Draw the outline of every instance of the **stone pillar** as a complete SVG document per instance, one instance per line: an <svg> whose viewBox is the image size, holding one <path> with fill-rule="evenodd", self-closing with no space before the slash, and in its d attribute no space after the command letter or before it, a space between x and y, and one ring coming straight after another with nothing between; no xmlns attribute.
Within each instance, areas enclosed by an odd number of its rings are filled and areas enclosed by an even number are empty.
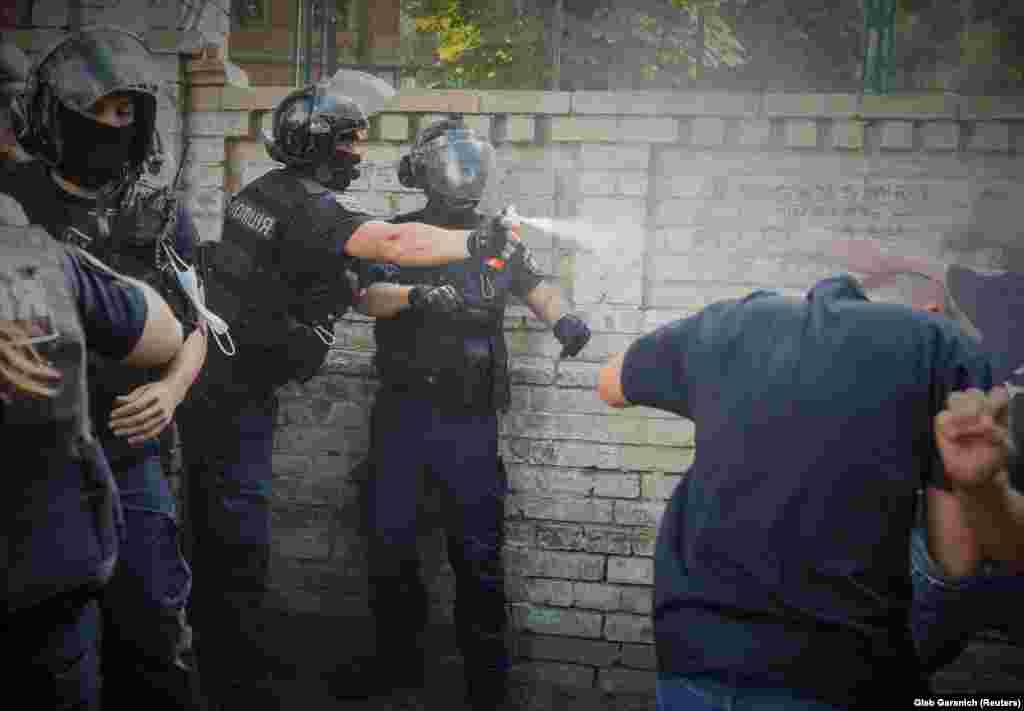
<svg viewBox="0 0 1024 711"><path fill-rule="evenodd" d="M229 86L228 72L223 47L207 46L195 53L185 66L186 110L183 119L183 139L188 145L183 183L189 206L203 240L220 240L227 177L229 171L227 165L226 137L237 124L239 116L243 119L242 125L247 127L247 115L242 112L222 112L224 89Z"/></svg>

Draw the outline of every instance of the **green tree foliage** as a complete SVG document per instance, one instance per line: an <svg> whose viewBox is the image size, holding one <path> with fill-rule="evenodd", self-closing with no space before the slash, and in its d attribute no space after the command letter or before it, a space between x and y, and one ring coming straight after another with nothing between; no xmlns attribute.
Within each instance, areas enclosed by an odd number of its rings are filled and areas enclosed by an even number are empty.
<svg viewBox="0 0 1024 711"><path fill-rule="evenodd" d="M403 41L408 70L421 86L526 89L548 88L552 73L552 47L560 46L560 88L567 89L666 88L698 85L739 89L857 91L863 87L865 32L864 0L561 0L563 33L557 38L550 32L556 0L402 0L409 31ZM1017 91L1024 89L1024 0L898 0L895 37L896 89L940 89L968 92Z"/></svg>
<svg viewBox="0 0 1024 711"><path fill-rule="evenodd" d="M403 11L412 21L416 37L411 41L406 71L416 77L418 84L428 88L457 88L462 87L518 89L538 88L544 84L549 68L545 60L543 17L519 12L514 4L497 0L403 0Z"/></svg>
<svg viewBox="0 0 1024 711"><path fill-rule="evenodd" d="M677 86L697 76L697 66L735 66L743 61L744 50L735 37L730 16L723 10L724 0L563 0L564 32L556 39L548 32L555 4L550 0L403 0L403 11L414 20L416 33L431 38L434 52L430 62L423 59L427 45L417 42L414 51L421 57L409 67L423 86L459 86L545 89L551 76L551 42L559 42L562 63L570 79L564 85L605 87L608 83L631 86L655 84Z"/></svg>

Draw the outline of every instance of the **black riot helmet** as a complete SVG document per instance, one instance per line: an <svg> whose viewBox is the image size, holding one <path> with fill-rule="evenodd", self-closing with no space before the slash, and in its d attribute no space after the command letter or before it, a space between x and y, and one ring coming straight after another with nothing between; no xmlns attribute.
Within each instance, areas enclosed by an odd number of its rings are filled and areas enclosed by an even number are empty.
<svg viewBox="0 0 1024 711"><path fill-rule="evenodd" d="M77 31L61 39L52 49L42 54L29 73L17 117L19 121L19 139L28 152L48 163L60 173L85 188L112 192L135 180L153 149L159 89L150 52L139 37L126 31L110 27L95 27ZM111 127L96 121L93 112L98 101L116 95L130 97L135 119L127 126Z"/></svg>
<svg viewBox="0 0 1024 711"><path fill-rule="evenodd" d="M401 159L398 169L399 182L404 186L423 190L431 201L438 202L450 209L466 209L475 207L482 197L490 176L495 172L495 153L492 145L465 126L461 118L451 117L435 123L421 131L409 154Z"/></svg>
<svg viewBox="0 0 1024 711"><path fill-rule="evenodd" d="M355 142L365 138L364 132L369 128L368 118L359 104L344 94L330 81L323 81L292 91L280 102L273 112L271 136L264 135L264 142L271 158L286 165L310 173L318 182L343 191L360 173L355 166L362 158L350 149Z"/></svg>

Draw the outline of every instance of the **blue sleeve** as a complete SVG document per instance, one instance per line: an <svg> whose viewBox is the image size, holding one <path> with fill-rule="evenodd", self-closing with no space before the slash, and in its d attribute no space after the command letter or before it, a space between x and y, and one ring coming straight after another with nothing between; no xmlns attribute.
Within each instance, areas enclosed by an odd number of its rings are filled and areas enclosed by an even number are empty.
<svg viewBox="0 0 1024 711"><path fill-rule="evenodd" d="M691 375L688 371L688 352L694 344L701 315L697 315L667 324L643 336L632 344L626 351L621 372L621 382L624 396L629 403L661 409L686 417L691 417L692 398Z"/></svg>
<svg viewBox="0 0 1024 711"><path fill-rule="evenodd" d="M144 294L140 289L88 264L72 252L65 252L63 263L66 279L78 306L88 348L114 360L120 360L126 357L135 347L142 335L147 317L147 306Z"/></svg>
<svg viewBox="0 0 1024 711"><path fill-rule="evenodd" d="M174 236L174 249L182 259L190 264L195 264L197 246L200 239L195 223L190 213L183 204L179 204L175 235Z"/></svg>
<svg viewBox="0 0 1024 711"><path fill-rule="evenodd" d="M352 197L343 193L328 192L322 198L318 206L328 218L329 222L328 243L335 254L339 256L349 256L345 250L349 239L364 223L380 219L362 211L361 205Z"/></svg>

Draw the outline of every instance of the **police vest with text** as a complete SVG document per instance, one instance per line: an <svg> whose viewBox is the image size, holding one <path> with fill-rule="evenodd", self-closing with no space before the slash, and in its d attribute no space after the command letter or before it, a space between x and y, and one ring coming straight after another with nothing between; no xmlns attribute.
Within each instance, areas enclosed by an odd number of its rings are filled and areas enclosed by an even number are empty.
<svg viewBox="0 0 1024 711"><path fill-rule="evenodd" d="M230 324L237 353L228 357L211 347L204 378L208 386L225 391L265 391L293 380L303 382L319 373L332 342L334 323L353 302L352 289L343 277L344 257L330 258L324 243L337 219L330 202L322 199L329 189L285 170L275 170L247 185L227 206L222 241L204 243L203 260L208 306Z"/></svg>
<svg viewBox="0 0 1024 711"><path fill-rule="evenodd" d="M454 285L463 296L465 307L457 313L444 315L403 311L394 319L377 319L374 327L377 347L375 365L383 384L397 388L423 391L453 407L487 411L505 411L510 401L507 349L503 333L504 315L514 276L508 268L496 268L479 259L470 259L440 267L424 268L402 268L395 271L393 281L400 284ZM469 212L462 221L442 226L451 229L473 229L483 217ZM395 217L392 222L430 221L421 211Z"/></svg>
<svg viewBox="0 0 1024 711"><path fill-rule="evenodd" d="M124 522L112 474L91 429L86 378L86 344L76 304L65 280L62 249L40 228L0 227L0 317L22 325L37 351L62 375L55 395L48 398L31 398L11 392L0 404L0 423L8 466L0 480L0 495L5 503L6 607L10 613L61 595L95 592L112 575ZM41 468L27 468L29 463L41 463ZM84 268L92 268L89 261L83 256Z"/></svg>

